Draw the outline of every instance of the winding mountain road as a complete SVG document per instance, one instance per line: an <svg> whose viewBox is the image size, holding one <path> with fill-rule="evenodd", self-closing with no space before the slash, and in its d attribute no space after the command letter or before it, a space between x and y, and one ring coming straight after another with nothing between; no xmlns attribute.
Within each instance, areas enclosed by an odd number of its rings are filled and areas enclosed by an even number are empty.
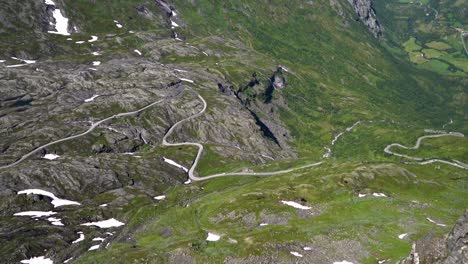
<svg viewBox="0 0 468 264"><path fill-rule="evenodd" d="M170 143L166 140L174 131L176 127L184 122L191 120L200 116L205 112L207 108L207 104L205 100L201 95L197 93L192 90L203 103L203 107L200 112L179 121L169 128L162 140L162 145L171 147L172 146L194 146L198 148L197 154L188 172L188 176L190 180L195 181L202 181L206 180L220 177L233 176L269 176L287 173L306 168L317 166L324 162L318 162L294 168L289 169L270 172L243 172L221 173L200 177L194 174L199 161L202 155L204 148L202 144L194 142Z"/></svg>
<svg viewBox="0 0 468 264"><path fill-rule="evenodd" d="M419 148L423 139L430 138L436 138L448 136L460 137L464 137L464 134L457 132L448 132L434 135L428 135L422 136L418 138L415 145L411 147L405 146L398 143L394 143L389 145L385 147L384 152L392 155L409 159L416 161L414 162L407 162L407 164L414 164L425 165L430 164L436 162L444 163L453 166L464 169L468 169L468 164L455 160L452 162L444 160L438 159L432 159L426 160L423 158L417 157L401 154L391 151L391 148L396 147L406 149L415 150Z"/></svg>
<svg viewBox="0 0 468 264"><path fill-rule="evenodd" d="M194 174L203 153L204 148L202 144L195 142L170 143L167 139L171 136L177 127L183 123L198 117L205 113L207 107L207 103L203 97L192 89L189 90L195 93L203 104L203 108L199 112L181 120L172 125L165 134L162 140L162 145L170 147L179 146L194 146L198 148L197 154L190 168L187 173L190 180L195 181L202 181L220 177L233 176L270 176L282 174L321 165L325 161L316 162L293 168L269 172L233 172L213 174L201 177ZM57 140L51 142L38 147L26 154L16 161L10 164L0 167L0 169L10 168L17 165L39 151L49 146L84 136L91 132L100 125L105 122L113 119L137 114L151 107L164 101L173 96L168 96L170 97L158 100L150 104L135 111L120 113L103 119L92 124L90 128L84 132ZM427 138L436 138L446 136L464 137L463 133L453 132L422 136L417 139L415 146L409 147L396 143L388 145L384 150L387 153L392 155L406 158L417 161L408 164L419 164L423 165L435 162L440 162L468 170L468 165L462 162L454 160L453 162L437 159L424 160L423 158L409 156L391 151L391 147L398 147L406 149L418 149L422 141ZM358 121L352 126L346 129L348 133L362 121ZM338 137L342 135L342 131ZM333 140L336 141L337 137Z"/></svg>
<svg viewBox="0 0 468 264"><path fill-rule="evenodd" d="M198 148L198 152L187 174L192 181L201 181L219 177L232 176L268 176L281 174L316 166L321 164L324 162L318 162L294 168L270 172L244 172L222 173L210 175L203 177L199 177L194 174L204 149L202 144L194 142L172 143L167 142L167 138L173 133L177 126L192 119L199 117L207 110L207 104L204 98L199 94L192 90L191 89L203 103L203 108L197 113L181 120L172 125L163 137L162 142L162 146L194 146ZM5 169L13 167L19 164L37 152L49 146L84 136L88 134L103 123L113 119L137 114L147 109L168 99L169 98L161 99L150 104L135 111L120 113L103 119L93 123L89 129L82 133L56 140L40 146L26 154L16 161L8 165L0 166L0 169Z"/></svg>
<svg viewBox="0 0 468 264"><path fill-rule="evenodd" d="M135 111L129 112L121 113L114 115L93 123L89 129L82 133L74 135L57 140L48 143L38 147L26 154L16 161L8 165L0 166L0 169L5 169L10 168L17 165L25 160L32 155L45 148L55 144L74 139L87 135L100 125L105 122L116 118L134 115L139 113L155 105L160 103L167 99L161 99L150 104Z"/></svg>

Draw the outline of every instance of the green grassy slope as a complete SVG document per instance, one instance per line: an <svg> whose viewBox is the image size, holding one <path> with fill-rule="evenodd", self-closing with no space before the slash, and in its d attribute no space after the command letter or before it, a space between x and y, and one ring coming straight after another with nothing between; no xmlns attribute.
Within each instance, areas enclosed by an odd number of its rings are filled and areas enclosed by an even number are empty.
<svg viewBox="0 0 468 264"><path fill-rule="evenodd" d="M463 1L451 0L406 1L398 0L390 1L376 1L376 7L379 12L380 17L387 30L387 36L392 45L399 46L403 45L412 39L416 39L419 47L408 52L406 56L420 68L439 73L444 75L467 76L468 72L468 53L464 50L462 38L466 43L466 34L464 37L462 32L466 32L468 20L463 10L466 10L466 5ZM433 55L437 53L437 57Z"/></svg>
<svg viewBox="0 0 468 264"><path fill-rule="evenodd" d="M177 187L168 191L168 199L131 210L128 214L130 221L123 232L137 242L132 243L120 242L101 252L88 254L78 263L130 263L135 260L144 261L168 262L172 253L184 248L198 263L222 263L228 256L246 257L253 255L274 254L276 245L281 245L279 250L287 262L295 259L289 255L288 249L312 245L324 249L330 241L321 241L320 236L325 236L334 241L349 240L364 246L369 252L366 258L358 260L362 263L374 263L378 260L390 258L393 262L406 254L410 249L412 240L420 238L429 232L440 234L448 231L451 227L437 227L427 221L426 216L452 226L468 201L464 194L468 185L467 178L443 165L435 176L432 167L408 167L400 169L394 166L376 168L366 165L331 165L324 167L289 175L265 178L234 178L218 179L192 187ZM281 204L281 200L301 200L313 209L303 213ZM384 192L389 198L366 197L358 199L357 193ZM205 242L207 231L222 235L219 242ZM355 173L361 169L355 167L364 168L373 178ZM339 254L327 251L331 259L339 261ZM408 232L410 239L400 240L397 235ZM261 227L265 221L271 225ZM164 230L171 230L169 237ZM271 219L279 221L276 225ZM301 251L306 257L309 253Z"/></svg>
<svg viewBox="0 0 468 264"><path fill-rule="evenodd" d="M453 101L456 95L464 92L460 80L455 77L445 78L426 71L416 69L407 62L396 59L382 47L365 29L359 22L352 21L348 26L343 26L343 21L349 17L341 18L329 5L328 1L317 1L312 4L304 4L300 1L290 1L286 4L278 1L257 1L247 3L243 1L197 1L196 5L187 4L183 1L175 1L175 7L180 8L187 25L182 32L190 41L209 48L217 48L203 36L213 35L226 39L239 39L255 51L251 57L223 57L214 59L169 57L171 62L178 63L200 64L207 67L212 67L223 73L237 87L245 86L251 73L255 71L261 75L265 84L271 73L270 69L280 64L285 66L292 71L286 74L288 82L287 88L279 92L287 100L287 107L279 107L280 112L295 138L297 146L308 149L331 138L330 130L338 131L360 119L390 118L399 121L410 121L416 126L438 126L447 121L450 115L460 119L464 118L455 110L460 106Z"/></svg>
<svg viewBox="0 0 468 264"><path fill-rule="evenodd" d="M398 27L391 22L396 13L382 14L382 22L387 28L384 42L377 41L356 18L347 1L337 1L338 7L332 8L328 0L303 1L175 0L173 4L185 25L177 30L185 41L210 54L187 57L168 51L162 52L159 62L190 68L199 67L215 73L238 89L246 86L253 72L257 72L261 89L266 89L269 78L278 65L285 65L286 87L273 93L274 109L291 132L294 140L292 144L300 156L297 160L274 161L252 169L265 171L288 168L320 159L334 135L360 120L364 122L341 138L334 147L332 158L321 167L273 177L231 177L167 189L167 200L157 202L144 195L138 196L120 214L127 224L108 249L86 254L77 263L124 263L167 262L175 255L185 254L201 263L221 263L228 257L266 256L279 252L279 259L291 262L296 260L288 252L311 244L323 250L338 240L362 246L364 253L354 255L356 263L373 263L382 259L390 259L394 262L409 252L412 241L432 232L439 234L446 232L466 207L468 182L465 171L445 165L434 164L425 166L399 164L405 160L384 154L384 146L396 142L411 146L425 128L440 128L451 118L456 121L448 128L454 131L467 132L465 99L467 86L459 67L449 74L439 63L440 73L411 64L403 45L413 34L397 31ZM71 19L82 22L83 35L115 33L125 41L119 45L104 41L95 45L106 45L108 54L127 53L145 43L141 38L119 31L113 23L113 18L121 21L127 30L145 31L159 38L169 37L170 32L162 17L152 20L132 15L141 1L99 1L92 7L88 1L67 1ZM229 171L250 166L249 161L235 161L221 157L208 146L199 168L200 174ZM195 149L154 148L143 153L146 158L156 151L188 165ZM466 156L463 148L450 148L451 141L441 141L440 155L461 159ZM444 49L443 45L416 38L407 44L411 52L425 48ZM294 200L312 207L311 211L301 212L281 204L280 200ZM71 47L76 61L89 59L88 48ZM205 242L207 231L222 234L222 239L215 243ZM326 250L333 261L342 261L344 257L336 248ZM209 105L216 103L216 91L205 91ZM447 227L435 226L427 221L426 216L444 223ZM372 197L372 192L384 192L387 198ZM397 239L400 233L409 233L409 239ZM278 222L265 227L259 227L261 222ZM417 155L427 155L425 145ZM70 59L59 52L56 59ZM366 198L358 198L359 193L367 194ZM453 46L447 52L458 53Z"/></svg>
<svg viewBox="0 0 468 264"><path fill-rule="evenodd" d="M291 166L319 158L335 133L359 120L367 120L352 132L343 136L333 149L332 161L321 167L296 173L266 178L245 177L217 179L189 187L176 187L167 191L168 200L143 206L125 213L130 221L124 231L135 243L114 243L109 250L88 254L79 263L128 263L135 260L165 262L173 260L173 256L183 252L201 263L220 263L228 257L263 256L279 251L282 261L294 261L287 249L311 244L324 249L330 241L348 240L363 246L369 253L356 261L372 263L385 258L395 261L408 253L412 241L430 232L440 234L448 231L449 227L435 227L424 218L429 217L451 225L465 208L467 184L466 172L445 165L415 166L382 165L403 161L382 152L386 145L395 142L411 145L426 127L440 128L451 117L457 120L449 129L466 132L462 99L466 93L460 78L442 76L413 66L407 61L382 47L404 37L389 35L387 43L380 43L371 36L360 23L346 20L354 15L342 1L346 16L341 18L327 1L314 1L312 5L301 1L198 1L194 4L180 0L173 2L187 26L179 31L186 40L211 53L221 51L219 56L182 57L166 53L161 60L166 63L205 67L222 75L238 89L246 85L253 71L265 87L276 65L286 66L287 87L274 93L273 102L284 97L286 104L278 106L278 111L293 135L295 145L302 158L295 161L274 162L254 169L267 171ZM201 162L200 173L230 171L233 167L209 150ZM313 208L313 216L305 216L296 210L280 204L283 199L301 201ZM281 224L259 227L266 215L285 220ZM217 243L204 241L208 231L223 235ZM246 46L238 46L249 56L236 56L236 40L240 40ZM454 158L466 157L462 148L453 148L451 154ZM384 192L389 198L372 198L372 192ZM409 233L409 239L397 239L400 233ZM328 253L337 262L340 254ZM367 198L357 198L358 193L367 193ZM222 40L223 45L213 39L213 35ZM420 151L421 155L426 152L425 145ZM439 150L446 154L446 146ZM328 238L325 243L320 236ZM390 25L389 34L394 34Z"/></svg>

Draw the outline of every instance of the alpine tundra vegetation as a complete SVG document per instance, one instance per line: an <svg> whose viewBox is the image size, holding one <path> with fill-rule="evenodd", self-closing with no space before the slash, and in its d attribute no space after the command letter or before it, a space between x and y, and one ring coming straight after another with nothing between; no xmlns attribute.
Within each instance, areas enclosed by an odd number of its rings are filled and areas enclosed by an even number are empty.
<svg viewBox="0 0 468 264"><path fill-rule="evenodd" d="M463 0L229 0L0 0L0 263L317 263L337 264L378 263L468 263L468 114L467 99L468 77L468 3Z"/></svg>

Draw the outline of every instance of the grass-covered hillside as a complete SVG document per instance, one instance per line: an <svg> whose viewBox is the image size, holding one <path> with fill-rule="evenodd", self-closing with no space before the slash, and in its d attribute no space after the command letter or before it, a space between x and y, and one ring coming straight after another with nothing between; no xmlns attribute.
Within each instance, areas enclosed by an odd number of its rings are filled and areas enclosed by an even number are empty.
<svg viewBox="0 0 468 264"><path fill-rule="evenodd" d="M404 55L419 68L445 75L452 75L466 77L468 72L468 67L467 60L468 56L467 41L468 31L467 24L468 22L466 14L468 7L464 1L454 0L439 0L417 1L393 0L391 1L377 1L376 6L383 22L388 30L388 39L397 46L404 47Z"/></svg>
<svg viewBox="0 0 468 264"><path fill-rule="evenodd" d="M1 117L11 126L0 134L13 143L1 145L5 160L13 162L19 154L49 141L86 130L88 123L125 111L133 111L158 99L170 98L150 110L113 120L77 141L69 141L47 147L47 153L57 153L65 157L48 165L37 165L41 174L33 173L38 159L32 158L12 169L0 171L13 180L5 180L5 224L14 242L0 249L4 253L21 244L25 245L11 259L40 252L58 262L70 259L71 263L335 263L395 263L409 254L413 242L431 233L437 236L447 233L468 205L468 170L447 163L411 164L414 160L384 152L385 147L394 143L412 147L419 137L432 133L468 132L466 99L467 93L467 56L462 45L467 22L461 11L464 1L375 1L373 5L384 34L377 39L368 29L347 0L256 0L173 0L169 1L57 0L56 4L65 13L76 32L69 37L45 33L46 24L34 12L47 8L38 1L28 1L21 9L16 2L4 1L0 34L0 58L11 64L13 55L38 60L36 72L7 70L3 75L10 95L18 91L34 94L26 106L9 105L12 95L2 105ZM8 217L32 201L11 198L17 188L38 182L82 202L84 210L64 210L67 228L37 232L42 235L60 233L60 247L44 247L44 243L27 244L27 232ZM168 140L172 142L200 142L204 148L195 174L200 177L217 173L245 173L281 171L322 161L316 166L271 176L232 176L182 184L188 174L167 164L168 157L189 169L198 151L195 146L163 146L162 138L177 121L197 114L203 106L198 93L207 103L207 111L180 125ZM414 157L468 163L465 137L447 137L425 139L418 149L392 148L397 153ZM75 225L81 221L101 220L113 217L125 223L122 227L108 229L114 234L105 236L103 230ZM56 67L51 80L43 81L37 89L55 87L53 92L33 93L29 79L38 79L46 67ZM69 191L58 175L71 169L71 187ZM85 231L86 241L73 243L80 231ZM89 104L83 104L83 100L95 94L100 96ZM98 250L86 251L96 243L101 245ZM165 4L172 6L172 14L164 10ZM220 236L214 241L206 241L210 235ZM90 36L97 36L99 41L89 42ZM33 119L41 129L34 129Z"/></svg>

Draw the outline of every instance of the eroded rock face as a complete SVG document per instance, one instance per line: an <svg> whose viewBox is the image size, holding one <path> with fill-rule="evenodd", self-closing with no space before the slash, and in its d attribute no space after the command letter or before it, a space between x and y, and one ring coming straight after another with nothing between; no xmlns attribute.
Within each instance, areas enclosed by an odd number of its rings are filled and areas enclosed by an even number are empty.
<svg viewBox="0 0 468 264"><path fill-rule="evenodd" d="M348 0L348 1L353 7L360 19L368 28L374 35L376 38L380 38L382 35L382 27L377 19L377 16L375 11L373 7L373 0Z"/></svg>
<svg viewBox="0 0 468 264"><path fill-rule="evenodd" d="M287 144L293 139L289 131L281 120L278 114L279 108L288 108L281 94L274 98L273 99L273 94L277 88L279 90L286 86L286 80L283 72L283 68L280 65L273 73L271 77L266 80L260 80L255 72L252 75L247 85L235 92L236 97L239 101L250 113L254 119L256 124L261 130L264 137L269 139L275 146L280 148L283 155L283 157L295 157L297 156L292 148Z"/></svg>
<svg viewBox="0 0 468 264"><path fill-rule="evenodd" d="M278 67L271 78L271 82L274 88L276 89L280 89L285 87L286 85L286 80L282 73L282 67Z"/></svg>
<svg viewBox="0 0 468 264"><path fill-rule="evenodd" d="M85 136L46 147L17 166L0 170L0 206L3 217L0 221L0 233L7 234L0 239L0 263L16 263L30 255L37 256L44 253L44 249L53 249L56 253L54 260L61 261L73 256L77 257L89 248L85 243L69 246L75 240L81 223L107 219L113 217L123 222L128 222L117 213L135 197L144 197L148 203L169 186L183 183L187 177L184 172L162 161L162 154L156 153L149 158L145 156L153 147L157 147L168 128L178 121L199 112L203 103L192 93L188 92L190 83L180 81L181 77L194 80L205 91L211 91L203 95L210 107L203 115L179 127L169 140L173 142L198 142L215 146L211 150L228 159L249 160L256 164L293 155L264 136L256 121L231 93L231 85L219 76L197 67L191 68L186 67L184 72L175 71L175 65L163 65L156 61L157 57L124 57L109 55L95 71L89 69L90 63L83 64L74 62L43 62L39 59L37 64L20 68L0 67L0 136L0 166L12 163L24 154L45 143L83 132L90 128L91 123L119 113L137 110L160 99L166 100L136 115L109 120ZM33 188L50 191L61 197L79 202L83 205L56 211L48 202L38 202L16 194L21 190ZM177 54L196 55L195 49L169 39L150 41L145 48L158 54L169 51ZM19 211L54 211L66 226L52 226L48 221L14 216ZM193 157L181 158L178 154L170 157L186 167L190 166ZM46 153L55 153L61 157L51 161L42 158ZM104 237L104 233L94 229L93 237ZM218 82L226 89L220 94ZM33 233L36 239L25 241ZM190 151L180 147L179 152Z"/></svg>
<svg viewBox="0 0 468 264"><path fill-rule="evenodd" d="M466 210L463 216L459 219L450 233L442 237L435 237L431 234L422 239L417 241L413 246L413 248L409 256L397 263L400 264L409 264L418 263L422 264L426 263L439 264L457 264L468 263L468 210Z"/></svg>

